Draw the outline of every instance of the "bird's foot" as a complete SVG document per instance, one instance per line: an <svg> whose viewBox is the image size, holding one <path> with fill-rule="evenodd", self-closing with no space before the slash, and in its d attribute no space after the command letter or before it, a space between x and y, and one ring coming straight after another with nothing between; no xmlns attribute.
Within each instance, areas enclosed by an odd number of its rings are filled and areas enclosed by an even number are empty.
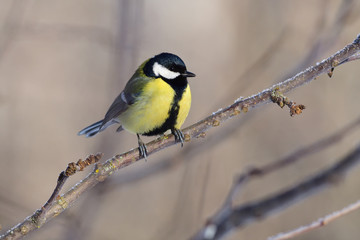
<svg viewBox="0 0 360 240"><path fill-rule="evenodd" d="M171 131L174 136L175 136L175 140L176 142L180 142L181 143L181 147L183 147L184 137L184 135L180 129L172 129Z"/></svg>
<svg viewBox="0 0 360 240"><path fill-rule="evenodd" d="M145 160L146 162L147 160L147 155L148 155L146 146L142 140L141 139L139 135L137 134L138 139L139 151L139 157L142 158L142 156Z"/></svg>

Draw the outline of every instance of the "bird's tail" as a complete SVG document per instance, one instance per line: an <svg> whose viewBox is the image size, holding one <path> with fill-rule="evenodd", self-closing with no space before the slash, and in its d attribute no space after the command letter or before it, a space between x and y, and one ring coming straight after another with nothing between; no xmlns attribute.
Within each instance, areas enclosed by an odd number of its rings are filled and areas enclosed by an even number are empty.
<svg viewBox="0 0 360 240"><path fill-rule="evenodd" d="M102 127L103 123L103 120L99 120L101 121L96 122L89 126L81 130L78 134L79 135L85 135L87 137L91 137L95 135L99 132L103 130L104 128Z"/></svg>
<svg viewBox="0 0 360 240"><path fill-rule="evenodd" d="M84 135L87 137L91 137L95 135L99 132L103 131L105 129L109 126L120 122L115 119L113 119L109 121L104 123L104 120L99 120L101 121L96 122L89 126L81 130L78 134L79 135ZM123 126L118 127L117 132L118 132L124 129L122 127Z"/></svg>

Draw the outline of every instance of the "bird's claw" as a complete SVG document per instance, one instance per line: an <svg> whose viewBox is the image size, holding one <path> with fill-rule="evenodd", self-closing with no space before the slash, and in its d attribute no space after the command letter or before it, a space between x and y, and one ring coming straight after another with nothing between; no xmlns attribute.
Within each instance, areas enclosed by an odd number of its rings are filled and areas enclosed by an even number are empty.
<svg viewBox="0 0 360 240"><path fill-rule="evenodd" d="M178 142L182 143L181 144L181 147L183 147L184 137L184 135L181 130L177 129L172 129L172 133L175 137L175 141Z"/></svg>
<svg viewBox="0 0 360 240"><path fill-rule="evenodd" d="M139 157L142 158L142 156L145 160L146 162L147 160L147 155L148 155L146 146L142 140L141 140L139 135L137 134L138 139L139 151Z"/></svg>

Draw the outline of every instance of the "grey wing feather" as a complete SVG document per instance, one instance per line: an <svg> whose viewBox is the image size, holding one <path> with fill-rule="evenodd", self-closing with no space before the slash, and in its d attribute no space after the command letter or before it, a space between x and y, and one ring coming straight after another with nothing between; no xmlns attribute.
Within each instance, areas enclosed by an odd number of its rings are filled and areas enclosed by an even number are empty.
<svg viewBox="0 0 360 240"><path fill-rule="evenodd" d="M107 112L103 121L103 125L110 121L118 121L117 119L121 114L127 110L129 106L136 102L137 98L141 94L143 87L149 79L139 76L141 75L137 72L140 70L138 70L127 83L124 90L119 94L112 104Z"/></svg>
<svg viewBox="0 0 360 240"><path fill-rule="evenodd" d="M128 106L127 102L124 101L121 96L122 96L123 92L122 92L114 101L107 112L105 116L103 121L103 125L105 125L107 122L115 120L116 118L128 108Z"/></svg>

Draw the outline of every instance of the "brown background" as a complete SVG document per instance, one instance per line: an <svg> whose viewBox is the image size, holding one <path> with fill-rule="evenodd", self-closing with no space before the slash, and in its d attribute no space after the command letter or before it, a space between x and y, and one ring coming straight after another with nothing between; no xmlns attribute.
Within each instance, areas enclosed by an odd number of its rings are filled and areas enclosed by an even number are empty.
<svg viewBox="0 0 360 240"><path fill-rule="evenodd" d="M184 126L192 124L242 96L249 96L329 56L353 40L360 32L359 1L301 0L292 1L282 0L240 1L232 0L164 1L67 0L57 1L35 0L1 0L0 10L0 224L4 230L22 220L45 202L53 189L58 174L70 162L99 151L105 153L104 159L138 146L135 136L125 132L117 135L113 127L91 139L76 136L78 130L102 118L107 109L139 64L146 59L164 50L178 54L198 77L190 80L193 97L192 109ZM208 132L206 138L194 140L182 149L177 145L149 157L148 162L142 161L115 173L110 179L83 196L73 207L32 235L28 239L188 239L222 203L235 176L252 166L259 166L283 157L297 149L327 136L359 117L360 62L356 61L336 68L332 79L324 75L311 83L288 94L290 98L308 107L303 114L294 118L274 104L264 106L227 122L219 127ZM307 223L359 199L359 169L353 171L340 184L325 190L272 217L265 219L232 234L228 239L265 239L269 236ZM303 162L247 185L238 197L239 203L261 198L302 180L339 159L358 143L360 132L355 131L337 146L306 158ZM360 235L360 213L355 212L321 229L316 230L295 239L358 239ZM83 173L73 177L65 187L66 190L87 174Z"/></svg>

